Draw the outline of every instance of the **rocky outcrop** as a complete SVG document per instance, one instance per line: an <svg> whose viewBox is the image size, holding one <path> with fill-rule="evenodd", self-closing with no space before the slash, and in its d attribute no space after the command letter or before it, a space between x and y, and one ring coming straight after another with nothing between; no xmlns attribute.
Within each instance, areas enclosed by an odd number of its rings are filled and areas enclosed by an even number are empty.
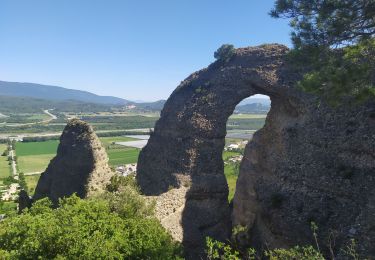
<svg viewBox="0 0 375 260"><path fill-rule="evenodd" d="M182 213L184 209L186 199L187 187L181 185L181 187L172 189L164 193L159 196L148 196L144 197L155 203L155 214L156 218L160 221L161 225L170 233L172 237L175 241L182 242L183 238Z"/></svg>
<svg viewBox="0 0 375 260"><path fill-rule="evenodd" d="M76 119L69 121L60 138L60 143L58 147L57 154L51 161L46 170L42 173L37 185L33 199L36 200L46 197L48 197L56 204L59 198L69 196L75 193L82 198L87 197L95 193L103 191L108 183L113 174L108 164L108 158L105 150L102 146L100 141L94 132L91 126L84 122Z"/></svg>
<svg viewBox="0 0 375 260"><path fill-rule="evenodd" d="M251 242L259 247L288 247L298 244L314 244L310 225L313 221L318 227L318 240L327 256L330 246L339 259L350 240L354 238L358 246L357 250L361 255L361 259L375 256L374 246L375 232L375 103L371 102L358 107L346 107L334 109L318 103L304 100L304 112L295 117L278 108L278 103L273 103L264 128L255 134L252 140L246 148L240 171L233 204L233 224L248 228L245 238L241 242Z"/></svg>
<svg viewBox="0 0 375 260"><path fill-rule="evenodd" d="M331 229L337 232L334 249L338 252L350 238L358 239L359 251L364 257L374 254L370 241L375 241L374 210L375 158L375 108L373 103L351 108L333 109L292 87L298 78L287 66L284 59L288 49L280 44L237 49L231 60L225 63L218 61L206 68L193 74L183 81L167 101L148 143L139 156L137 179L143 192L148 195L160 195L175 187L182 187L181 176L191 179L185 198L185 206L181 217L183 242L189 257L193 259L203 253L204 237L209 236L222 240L229 238L232 226L243 226L247 231L237 237L243 245L248 243L259 248L266 244L269 248L299 244L311 243L310 221L314 221L319 227L319 236L325 245ZM227 199L228 189L223 170L222 153L225 141L227 119L241 100L255 94L264 94L270 96L272 105L264 128L256 133L253 139L247 146L241 167L231 215Z"/></svg>

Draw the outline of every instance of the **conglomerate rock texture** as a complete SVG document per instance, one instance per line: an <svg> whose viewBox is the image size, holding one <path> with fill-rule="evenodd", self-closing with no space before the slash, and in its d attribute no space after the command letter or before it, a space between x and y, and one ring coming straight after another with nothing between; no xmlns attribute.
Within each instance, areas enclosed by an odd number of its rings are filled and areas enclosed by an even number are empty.
<svg viewBox="0 0 375 260"><path fill-rule="evenodd" d="M36 188L33 200L37 200L48 196L54 204L58 203L58 199L71 195L75 193L82 198L87 197L95 193L103 191L113 175L108 163L108 158L106 152L91 126L84 122L76 119L69 121L60 138L60 143L58 147L57 154L51 161L46 170L41 175Z"/></svg>
<svg viewBox="0 0 375 260"><path fill-rule="evenodd" d="M189 259L203 254L204 239L206 235L222 240L230 238L232 227L240 226L247 231L239 233L236 238L240 244L261 248L289 247L298 244L312 244L311 221L317 224L323 251L327 251L330 236L334 252L339 252L351 238L356 239L361 256L375 256L375 222L375 103L371 101L356 107L331 108L314 98L299 91L292 86L300 78L286 66L285 55L289 50L284 46L274 44L237 49L230 62L217 61L207 68L192 74L172 93L164 108L147 145L141 152L138 163L137 179L145 195L160 195L175 187L187 186L184 180L189 179L181 220L183 242ZM271 98L272 106L263 129L257 132L246 147L234 198L232 213L227 200L228 189L223 170L222 152L225 144L226 121L241 100L255 94L264 94Z"/></svg>

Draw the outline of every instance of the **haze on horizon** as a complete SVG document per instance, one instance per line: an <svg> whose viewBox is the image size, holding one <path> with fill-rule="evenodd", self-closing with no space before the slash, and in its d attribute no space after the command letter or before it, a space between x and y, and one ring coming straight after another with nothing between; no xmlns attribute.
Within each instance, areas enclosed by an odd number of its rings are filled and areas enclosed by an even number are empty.
<svg viewBox="0 0 375 260"><path fill-rule="evenodd" d="M101 95L110 95L132 100L153 101L167 98L183 79L193 72L205 67L214 61L213 52L224 43L230 43L237 47L241 47L276 42L290 46L288 21L272 19L268 14L273 5L274 0L254 1L241 0L236 2L207 0L203 2L197 0L181 1L165 0L156 2L143 0L137 1L129 1L113 0L109 1L89 0L76 1L72 0L58 1L38 0L34 1L20 0L2 0L0 4L0 32L2 40L0 42L0 80L9 81L38 83L88 91Z"/></svg>

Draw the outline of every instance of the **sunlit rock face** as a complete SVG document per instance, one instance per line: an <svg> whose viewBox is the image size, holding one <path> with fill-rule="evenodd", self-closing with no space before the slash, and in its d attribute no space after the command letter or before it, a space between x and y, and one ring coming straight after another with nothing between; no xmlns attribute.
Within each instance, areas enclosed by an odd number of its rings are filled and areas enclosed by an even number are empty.
<svg viewBox="0 0 375 260"><path fill-rule="evenodd" d="M332 246L339 259L343 259L342 252L353 237L358 243L357 251L364 259L375 255L373 243L375 234L375 105L372 101L357 107L345 107L333 109L318 102L303 98L303 109L293 117L288 111L279 108L279 103L273 102L264 127L254 135L253 139L246 147L234 198L232 215L233 225L247 228L247 232L239 235L238 239L242 243L265 249L266 245L270 247L288 247L300 244L315 244L311 228L311 221L317 224L319 242L323 253L329 255L328 247Z"/></svg>
<svg viewBox="0 0 375 260"><path fill-rule="evenodd" d="M108 164L108 158L106 152L91 126L84 122L73 118L66 126L61 136L56 157L52 159L46 170L42 174L37 185L33 199L36 200L46 197L50 198L56 205L59 199L76 193L79 197L84 198L89 196L95 193L103 191L108 183L113 174Z"/></svg>
<svg viewBox="0 0 375 260"><path fill-rule="evenodd" d="M333 109L294 88L294 83L300 78L286 66L285 55L289 50L284 46L273 44L237 49L230 62L223 63L217 61L206 68L191 75L181 83L168 99L147 145L140 154L137 179L145 195L160 195L175 187L186 186L185 204L181 219L183 243L188 257L193 258L203 254L204 239L207 235L222 240L230 238L231 227L242 227L236 238L240 244L264 248L285 247L312 242L310 223L315 222L318 227L323 251L327 249L331 229L338 234L335 239L335 249L338 253L352 237L359 243L358 251L363 256L375 255L373 244L375 240L375 106L372 102L353 108L346 107ZM241 166L232 211L227 201L228 189L224 174L222 156L225 140L227 119L241 100L255 94L265 94L271 98L272 106L263 129L257 132L247 146Z"/></svg>

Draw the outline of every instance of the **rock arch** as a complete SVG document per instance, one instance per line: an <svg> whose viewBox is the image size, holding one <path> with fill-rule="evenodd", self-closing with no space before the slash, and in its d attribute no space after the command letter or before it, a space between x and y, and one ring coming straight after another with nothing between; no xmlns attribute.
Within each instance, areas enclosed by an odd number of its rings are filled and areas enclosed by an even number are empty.
<svg viewBox="0 0 375 260"><path fill-rule="evenodd" d="M207 235L220 239L225 239L229 237L231 227L229 205L227 200L228 190L223 170L222 152L225 144L226 122L237 104L244 99L255 94L265 94L271 97L272 102L280 103L277 99L282 99L288 91L288 86L283 81L279 75L283 67L282 59L288 49L281 45L266 45L259 47L238 49L235 56L229 63L223 64L216 62L207 68L193 74L181 83L168 100L147 146L142 150L139 159L137 178L143 192L148 195L157 195L167 191L171 187L177 187L184 181L190 182L191 186L187 194L187 199L183 215L184 235L184 244L193 247L202 244L202 238Z"/></svg>
<svg viewBox="0 0 375 260"><path fill-rule="evenodd" d="M207 68L192 74L180 84L167 101L148 143L141 153L138 162L137 179L142 191L147 195L159 195L174 187L186 187L185 204L182 214L183 242L191 259L201 254L205 236L211 236L220 240L229 238L232 226L239 225L246 228L245 238L240 242L252 242L260 247L264 243L271 247L292 245L310 242L309 221L316 221L323 229L336 228L345 233L358 224L370 218L374 210L364 210L375 203L374 194L371 188L375 181L368 172L374 173L375 141L368 142L363 137L363 133L374 133L375 119L365 110L375 106L371 105L351 111L334 113L328 107L317 105L316 101L291 87L298 77L287 68L284 58L289 49L282 45L273 44L237 49L233 58L224 64L217 60ZM223 170L222 153L225 141L227 119L241 100L255 94L265 94L271 98L272 105L264 128L256 133L252 141L247 145L242 163L232 210L227 201L228 189ZM343 195L342 178L338 172L340 167L350 167L355 174L364 178L348 186L350 196ZM358 115L355 119L356 130L349 135L343 129L347 115ZM371 240L362 241L367 249L371 248ZM355 146L360 155L352 150L348 144ZM362 201L354 196L361 193ZM368 237L375 237L374 230ZM344 146L341 138L347 138ZM348 159L356 155L358 160ZM344 210L348 207L352 208L350 212Z"/></svg>

